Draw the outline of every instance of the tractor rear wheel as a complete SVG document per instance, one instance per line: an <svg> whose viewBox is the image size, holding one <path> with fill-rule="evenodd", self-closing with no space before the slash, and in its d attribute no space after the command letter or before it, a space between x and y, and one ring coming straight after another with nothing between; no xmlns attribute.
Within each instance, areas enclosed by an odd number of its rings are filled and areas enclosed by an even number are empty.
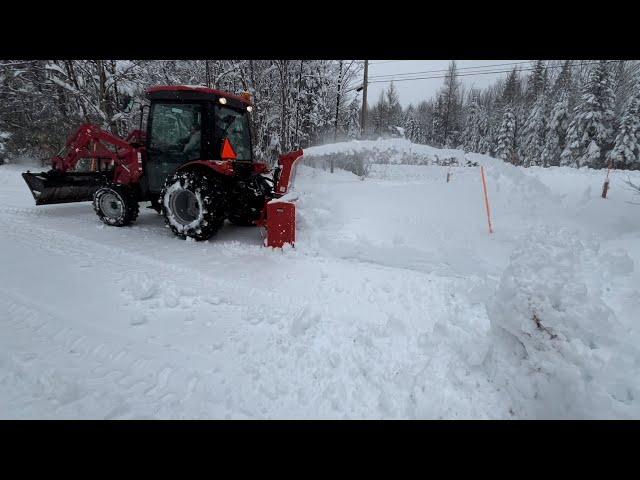
<svg viewBox="0 0 640 480"><path fill-rule="evenodd" d="M137 217L139 213L139 205L134 192L128 186L119 184L110 184L100 188L95 192L93 200L93 206L99 218L107 225L120 227L132 223Z"/></svg>
<svg viewBox="0 0 640 480"><path fill-rule="evenodd" d="M195 171L188 171L175 173L165 184L160 196L160 204L166 223L176 235L182 238L191 238L198 241L206 240L216 233L223 223L225 218L226 192L220 180L210 175L205 175Z"/></svg>

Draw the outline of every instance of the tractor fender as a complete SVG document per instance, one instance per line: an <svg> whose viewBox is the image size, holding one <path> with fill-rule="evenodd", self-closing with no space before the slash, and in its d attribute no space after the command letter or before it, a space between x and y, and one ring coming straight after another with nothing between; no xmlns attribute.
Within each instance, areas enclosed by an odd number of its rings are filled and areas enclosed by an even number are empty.
<svg viewBox="0 0 640 480"><path fill-rule="evenodd" d="M205 169L224 176L232 176L234 173L233 162L229 160L195 160L182 165L175 171L177 172L189 170L196 170Z"/></svg>

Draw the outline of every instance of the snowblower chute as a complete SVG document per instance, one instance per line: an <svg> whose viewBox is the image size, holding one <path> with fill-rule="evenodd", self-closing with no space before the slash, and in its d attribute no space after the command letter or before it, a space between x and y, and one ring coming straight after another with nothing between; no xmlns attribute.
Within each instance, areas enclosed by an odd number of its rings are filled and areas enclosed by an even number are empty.
<svg viewBox="0 0 640 480"><path fill-rule="evenodd" d="M227 219L235 225L258 225L267 228L267 245L276 246L295 242L295 206L284 197L291 187L297 162L304 153L300 150L282 155L272 175L268 165L254 161L249 116L253 108L249 94L236 95L200 86L159 86L149 88L146 93L150 102L146 131L134 130L125 138L106 132L96 125L85 123L70 137L61 153L52 159L52 171L38 173L26 172L23 176L38 205L91 201L99 218L109 226L124 226L134 221L139 213L139 202L149 201L154 209L165 218L167 224L178 237L205 240L214 235ZM274 199L280 199L278 209L267 206Z"/></svg>

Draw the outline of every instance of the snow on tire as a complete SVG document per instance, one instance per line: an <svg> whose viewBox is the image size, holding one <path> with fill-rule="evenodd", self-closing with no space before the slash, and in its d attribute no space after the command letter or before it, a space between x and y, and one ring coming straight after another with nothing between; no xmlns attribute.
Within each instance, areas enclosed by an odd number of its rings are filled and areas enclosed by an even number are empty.
<svg viewBox="0 0 640 480"><path fill-rule="evenodd" d="M160 195L160 204L166 223L176 235L182 238L192 238L199 241L207 239L214 235L224 222L226 197L222 184L218 179L212 178L195 171L188 171L175 173L166 183Z"/></svg>
<svg viewBox="0 0 640 480"><path fill-rule="evenodd" d="M127 185L111 184L97 190L94 195L93 202L93 206L98 216L106 225L119 227L127 225L135 221L139 213L139 205L136 197L133 191Z"/></svg>

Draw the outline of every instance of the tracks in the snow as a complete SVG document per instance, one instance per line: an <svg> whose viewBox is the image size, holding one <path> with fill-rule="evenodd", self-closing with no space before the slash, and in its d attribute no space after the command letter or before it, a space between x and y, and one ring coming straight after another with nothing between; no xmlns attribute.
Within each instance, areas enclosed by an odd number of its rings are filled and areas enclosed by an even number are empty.
<svg viewBox="0 0 640 480"><path fill-rule="evenodd" d="M17 293L5 291L0 292L0 310L6 313L0 317L0 325L2 352L0 366L0 384L5 392L0 394L5 410L4 419L12 409L14 418L58 418L84 416L82 412L89 418L113 418L140 417L154 408L165 408L165 416L172 409L179 413L179 403L192 399L201 375L173 351L167 352L160 346L145 345L143 349L107 331L91 331L90 326L71 321L68 316L51 310Z"/></svg>

